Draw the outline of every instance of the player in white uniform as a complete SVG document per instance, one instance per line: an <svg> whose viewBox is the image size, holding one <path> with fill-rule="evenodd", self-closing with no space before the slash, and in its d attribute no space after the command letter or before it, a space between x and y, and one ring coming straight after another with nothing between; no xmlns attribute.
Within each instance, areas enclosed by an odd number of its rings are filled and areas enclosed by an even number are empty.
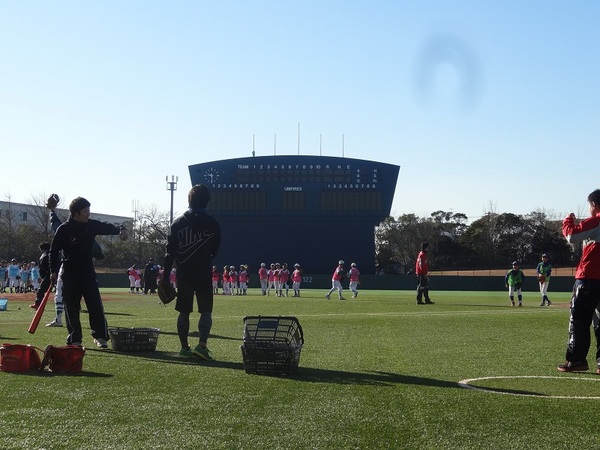
<svg viewBox="0 0 600 450"><path fill-rule="evenodd" d="M40 277L39 268L33 260L30 265L31 285L32 283L33 291L37 292L39 288L39 281Z"/></svg>
<svg viewBox="0 0 600 450"><path fill-rule="evenodd" d="M13 290L18 293L19 287L17 280L17 276L18 278L20 268L18 266L15 258L13 258L10 265L9 265L7 270L8 280L8 285L10 289L10 293L13 293Z"/></svg>

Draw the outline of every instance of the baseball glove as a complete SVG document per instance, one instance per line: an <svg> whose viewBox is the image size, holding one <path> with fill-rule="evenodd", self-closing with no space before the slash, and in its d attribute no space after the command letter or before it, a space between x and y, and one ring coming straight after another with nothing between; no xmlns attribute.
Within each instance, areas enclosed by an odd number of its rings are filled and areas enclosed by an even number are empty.
<svg viewBox="0 0 600 450"><path fill-rule="evenodd" d="M545 281L545 276L543 275L538 275L538 280L540 283L544 283Z"/></svg>
<svg viewBox="0 0 600 450"><path fill-rule="evenodd" d="M175 299L177 295L175 288L168 282L163 282L161 281L158 285L157 289L159 297L162 303L166 305Z"/></svg>
<svg viewBox="0 0 600 450"><path fill-rule="evenodd" d="M55 209L57 206L60 200L59 196L56 194L51 194L49 198L47 200L46 207L50 209Z"/></svg>

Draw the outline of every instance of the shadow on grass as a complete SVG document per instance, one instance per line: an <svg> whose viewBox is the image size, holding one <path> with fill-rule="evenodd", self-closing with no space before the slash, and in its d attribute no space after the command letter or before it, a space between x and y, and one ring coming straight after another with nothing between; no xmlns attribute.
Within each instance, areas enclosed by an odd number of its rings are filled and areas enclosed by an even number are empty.
<svg viewBox="0 0 600 450"><path fill-rule="evenodd" d="M254 376L264 376L289 379L302 382L329 383L353 385L368 385L389 386L399 384L408 384L449 388L458 388L457 383L441 380L404 375L386 372L357 372L343 371L315 368L308 368L300 366L296 373L287 375L269 374L259 374ZM198 358L180 358L177 353L157 351L151 352L119 352L110 350L86 349L86 351L94 352L96 356L114 357L116 355L127 357L139 358L164 363L186 365L200 365L213 368L236 370L244 370L244 362L218 360L210 361L205 361Z"/></svg>
<svg viewBox="0 0 600 450"><path fill-rule="evenodd" d="M242 337L236 338L228 336L209 334L209 339L231 340L236 341L242 341L243 339ZM161 329L160 333L161 335L165 335L178 336L177 332L171 331L162 331ZM199 333L200 332L196 331L194 332L190 332L188 336L197 338L199 337Z"/></svg>
<svg viewBox="0 0 600 450"><path fill-rule="evenodd" d="M43 377L62 377L95 378L110 378L114 376L109 373L103 373L87 371L84 368L81 372L73 373L56 373L46 370L41 372L37 370L34 370L26 372L4 372L20 376Z"/></svg>
<svg viewBox="0 0 600 450"><path fill-rule="evenodd" d="M483 387L472 385L469 389L486 392L487 391L494 393L507 394L526 396L535 396L544 397L549 395L543 393L531 391L517 390L501 388Z"/></svg>
<svg viewBox="0 0 600 450"><path fill-rule="evenodd" d="M370 372L354 372L333 370L314 368L306 368L300 367L296 373L289 376L289 378L299 381L342 384L357 385L390 386L400 384L405 384L449 388L458 388L457 383L437 379L398 374L389 372L374 371Z"/></svg>
<svg viewBox="0 0 600 450"><path fill-rule="evenodd" d="M511 308L510 303L506 302L509 303L505 305L491 304L459 304L461 303L455 304L453 302L452 306L467 307L481 307L499 309L507 309Z"/></svg>
<svg viewBox="0 0 600 450"><path fill-rule="evenodd" d="M465 389L455 382L432 378L378 371L364 372L356 372L304 367L300 366L295 374L249 374L252 376L288 379L301 382L314 383L328 383L344 385L381 386L408 385L423 386L442 388ZM195 358L180 358L177 353L156 351L152 352L118 352L110 350L90 349L99 356L113 357L117 355L125 357L141 358L162 363L184 365L199 365L208 368L236 370L244 371L244 364L240 361L224 361L220 360L206 361ZM485 390L511 394L544 396L540 393L518 390L489 388Z"/></svg>
<svg viewBox="0 0 600 450"><path fill-rule="evenodd" d="M82 378L80 377L87 378L109 378L113 377L113 374L107 373L91 372L84 369L82 372L76 373L61 373L45 372L41 373L45 376L56 377L75 377Z"/></svg>
<svg viewBox="0 0 600 450"><path fill-rule="evenodd" d="M105 315L118 316L133 316L133 314L127 313L121 313L109 312L105 311L104 313ZM81 308L80 313L85 314L89 314L88 310L84 309L82 309Z"/></svg>
<svg viewBox="0 0 600 450"><path fill-rule="evenodd" d="M239 370L243 370L243 363L220 361L206 361L196 357L180 357L177 352L150 351L132 352L122 352L109 349L86 349L86 352L90 351L94 353L94 356L109 357L121 356L127 358L139 358L162 363L184 365L204 365L214 367Z"/></svg>

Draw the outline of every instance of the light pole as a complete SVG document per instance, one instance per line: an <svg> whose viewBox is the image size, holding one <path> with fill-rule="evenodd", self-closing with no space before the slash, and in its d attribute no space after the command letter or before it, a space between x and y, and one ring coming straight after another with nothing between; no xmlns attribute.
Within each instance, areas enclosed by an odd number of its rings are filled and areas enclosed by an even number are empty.
<svg viewBox="0 0 600 450"><path fill-rule="evenodd" d="M134 218L132 226L132 238L135 242L135 231L138 224L137 223L137 214L139 207L139 200L132 200L132 211L134 214Z"/></svg>
<svg viewBox="0 0 600 450"><path fill-rule="evenodd" d="M174 191L178 189L177 188L178 177L173 175L171 177L171 181L169 181L169 177L167 176L166 175L167 190L171 191L170 217L170 225L172 224L173 220L173 207Z"/></svg>

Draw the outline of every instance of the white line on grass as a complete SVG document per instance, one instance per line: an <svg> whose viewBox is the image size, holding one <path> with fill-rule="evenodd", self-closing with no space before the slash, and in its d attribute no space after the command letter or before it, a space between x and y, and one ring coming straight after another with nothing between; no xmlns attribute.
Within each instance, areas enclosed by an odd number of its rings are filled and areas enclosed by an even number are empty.
<svg viewBox="0 0 600 450"><path fill-rule="evenodd" d="M509 395L517 396L556 399L585 399L600 400L600 397L596 396L561 396L538 394L529 394L513 392L506 390L479 387L471 385L470 383L483 380L506 379L556 379L567 380L590 381L600 381L600 377L592 378L569 377L555 376L491 376L489 377L482 377L462 380L457 383L460 387L489 393Z"/></svg>

